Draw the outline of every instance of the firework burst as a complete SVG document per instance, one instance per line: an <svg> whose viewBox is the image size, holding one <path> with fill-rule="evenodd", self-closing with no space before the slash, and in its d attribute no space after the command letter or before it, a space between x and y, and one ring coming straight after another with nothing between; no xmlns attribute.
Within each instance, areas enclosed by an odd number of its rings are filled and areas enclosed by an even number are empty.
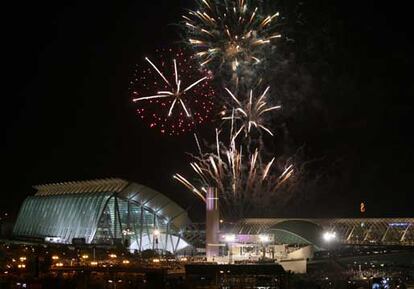
<svg viewBox="0 0 414 289"><path fill-rule="evenodd" d="M182 50L177 50L170 49L166 50L157 50L157 57L153 59L145 58L146 68L140 71L137 67L130 89L133 99L137 106L137 112L140 118L148 122L150 128L159 129L163 134L178 135L190 131L195 127L209 119L213 108L213 100L215 93L211 83L211 78L205 70L200 70L193 56L189 56Z"/></svg>
<svg viewBox="0 0 414 289"><path fill-rule="evenodd" d="M223 211L227 216L237 218L245 215L259 207L261 203L273 197L292 175L294 171L293 164L283 164L277 163L275 156L267 162L263 160L262 153L257 147L252 154L248 152L241 146L237 146L235 136L231 135L230 140L230 144L226 145L220 141L220 132L216 130L216 146L214 152L203 153L196 136L196 141L199 152L199 156L193 156L194 161L189 164L197 176L197 180L195 184L179 174L175 174L173 177L205 202L206 187L212 186L217 188Z"/></svg>
<svg viewBox="0 0 414 289"><path fill-rule="evenodd" d="M210 0L202 0L199 5L199 9L195 11L189 11L188 14L183 16L184 22L188 37L187 41L196 51L196 55L199 59L202 66L215 70L219 67L219 70L238 72L253 68L253 66L259 64L265 60L269 50L267 50L277 38L282 36L275 31L276 24L279 13L275 13L271 15L263 16L260 12L259 6L255 5L256 0L230 0L226 1Z"/></svg>
<svg viewBox="0 0 414 289"><path fill-rule="evenodd" d="M272 136L273 136L273 132L271 130L266 124L266 114L267 114L282 107L280 105L274 106L270 106L267 100L267 95L269 91L270 87L267 87L262 94L258 97L254 97L252 88L249 91L249 95L246 101L239 100L227 87L225 89L232 99L235 102L236 106L232 108L231 116L223 116L222 119L225 120L231 120L233 124L235 119L241 121L241 126L235 134L235 138L243 131L245 132L245 136L247 136L251 133L252 129L256 129L260 132L263 131ZM226 111L223 111L222 115L226 115Z"/></svg>

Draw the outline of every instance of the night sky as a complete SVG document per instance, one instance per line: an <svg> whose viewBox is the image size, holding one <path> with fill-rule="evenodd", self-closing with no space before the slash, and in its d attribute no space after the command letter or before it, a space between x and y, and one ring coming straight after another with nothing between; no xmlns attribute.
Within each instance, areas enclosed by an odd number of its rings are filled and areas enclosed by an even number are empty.
<svg viewBox="0 0 414 289"><path fill-rule="evenodd" d="M119 177L147 185L164 193L186 208L196 220L200 215L201 203L173 180L172 175L177 172L190 175L186 153L195 150L192 134L180 137L162 137L158 131L149 129L137 119L131 98L127 92L134 65L158 48L168 47L180 40L179 29L176 24L185 8L192 8L191 0L119 1L58 1L52 2L23 0L19 2L12 1L2 8L2 68L1 159L2 175L0 210L16 213L23 199L34 192L32 185L53 182L109 177ZM284 105L284 113L277 120L277 130L280 136L273 142L286 151L293 152L303 147L303 160L316 160L311 169L324 176L323 182L288 204L283 210L283 215L318 217L360 216L359 205L363 200L368 208L364 216L414 216L414 196L413 189L414 171L413 102L414 90L412 45L411 40L412 21L411 10L398 4L375 1L275 1L285 18L282 30L292 40L280 45L280 57L286 64L277 76L274 84Z"/></svg>

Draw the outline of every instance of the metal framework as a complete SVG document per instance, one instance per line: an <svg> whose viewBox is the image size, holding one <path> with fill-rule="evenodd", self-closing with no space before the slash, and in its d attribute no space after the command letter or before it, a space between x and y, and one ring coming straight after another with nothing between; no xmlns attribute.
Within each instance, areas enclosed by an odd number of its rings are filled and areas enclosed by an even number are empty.
<svg viewBox="0 0 414 289"><path fill-rule="evenodd" d="M71 182L43 185L33 187L38 190L35 195L26 198L20 210L13 232L15 237L20 238L42 239L65 244L72 243L74 239L84 239L86 243L105 244L111 245L117 243L121 243L133 250L156 249L175 252L188 246L183 234L185 230L190 223L186 211L164 195L145 186L119 179L105 179L91 181Z"/></svg>
<svg viewBox="0 0 414 289"><path fill-rule="evenodd" d="M344 218L322 219L278 219L265 218L263 219L256 218L244 219L234 226L234 232L241 234L258 234L267 233L275 226L287 221L300 221L309 222L318 225L324 231L330 231L335 232L339 242L344 244L359 245L389 245L414 246L414 218Z"/></svg>

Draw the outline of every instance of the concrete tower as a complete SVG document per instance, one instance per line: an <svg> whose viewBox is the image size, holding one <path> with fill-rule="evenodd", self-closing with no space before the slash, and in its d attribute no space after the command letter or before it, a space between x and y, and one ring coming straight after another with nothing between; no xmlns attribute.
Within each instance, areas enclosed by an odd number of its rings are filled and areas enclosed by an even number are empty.
<svg viewBox="0 0 414 289"><path fill-rule="evenodd" d="M216 257L219 255L219 215L218 200L217 189L212 187L207 188L206 201L206 256L208 261L212 261Z"/></svg>

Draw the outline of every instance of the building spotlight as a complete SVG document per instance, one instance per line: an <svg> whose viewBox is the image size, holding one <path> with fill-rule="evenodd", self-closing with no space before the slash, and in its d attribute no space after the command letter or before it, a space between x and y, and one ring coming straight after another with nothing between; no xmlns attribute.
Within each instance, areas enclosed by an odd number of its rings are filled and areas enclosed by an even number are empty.
<svg viewBox="0 0 414 289"><path fill-rule="evenodd" d="M325 232L323 235L323 237L324 241L328 242L332 242L332 241L336 240L336 232L329 231L331 232Z"/></svg>
<svg viewBox="0 0 414 289"><path fill-rule="evenodd" d="M263 234L259 235L259 238L260 242L265 243L269 242L270 240L270 239L269 235L266 235Z"/></svg>
<svg viewBox="0 0 414 289"><path fill-rule="evenodd" d="M224 237L224 241L228 243L234 242L236 240L236 236L233 234L227 234L222 237Z"/></svg>

